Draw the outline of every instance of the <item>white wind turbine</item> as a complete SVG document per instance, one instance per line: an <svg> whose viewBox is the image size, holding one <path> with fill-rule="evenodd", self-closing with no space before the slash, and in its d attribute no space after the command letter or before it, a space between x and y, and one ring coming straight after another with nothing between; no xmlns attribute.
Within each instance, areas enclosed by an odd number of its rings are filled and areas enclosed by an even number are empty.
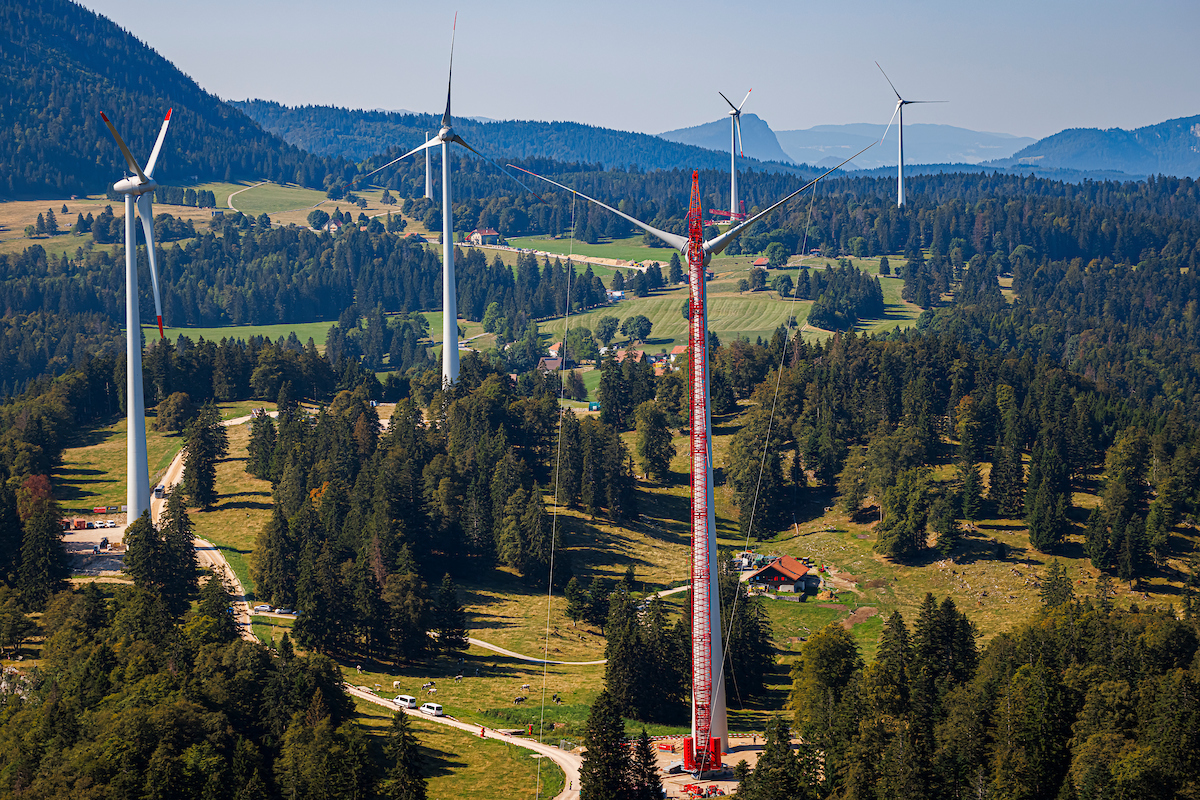
<svg viewBox="0 0 1200 800"><path fill-rule="evenodd" d="M730 114L731 118L731 193L730 216L731 223L744 219L738 202L737 179L737 157L740 151L743 156L741 141L740 122L741 110L753 89L750 89L740 105L736 106L722 93L718 92L731 108Z"/></svg>
<svg viewBox="0 0 1200 800"><path fill-rule="evenodd" d="M135 206L145 237L160 337L163 336L161 307L153 232L152 193L158 184L152 178L172 114L168 109L145 170L141 168L107 116L101 115L122 153L132 174L114 184L113 189L125 195L126 314L127 360L127 521L132 522L149 509L150 499L143 391L141 333L138 296L138 284L134 214Z"/></svg>
<svg viewBox="0 0 1200 800"><path fill-rule="evenodd" d="M457 382L459 367L456 289L454 273L454 251L451 184L450 173L450 143L457 143L476 155L488 161L515 180L528 190L527 187L498 164L471 146L455 133L452 127L451 108L451 96L454 37L453 31L446 106L438 135L363 177L369 177L420 151L440 145L442 158L442 181L443 231L442 240L443 262L443 343L442 361L443 385ZM427 172L426 197L432 194L427 160Z"/></svg>
<svg viewBox="0 0 1200 800"><path fill-rule="evenodd" d="M903 131L903 106L911 104L945 103L949 101L918 101L906 100L902 98L878 62L875 62L894 92L897 98L896 109L893 114L893 118L899 116L898 125L899 156L898 173L898 207L903 206L905 202L904 185Z"/></svg>

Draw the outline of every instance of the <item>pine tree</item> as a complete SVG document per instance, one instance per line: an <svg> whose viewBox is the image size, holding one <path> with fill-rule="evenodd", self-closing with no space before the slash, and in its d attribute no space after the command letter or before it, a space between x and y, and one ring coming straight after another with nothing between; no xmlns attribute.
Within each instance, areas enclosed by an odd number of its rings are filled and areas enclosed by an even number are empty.
<svg viewBox="0 0 1200 800"><path fill-rule="evenodd" d="M866 451L862 448L857 447L852 449L839 476L837 485L842 511L852 518L856 516L862 508L867 493L866 478Z"/></svg>
<svg viewBox="0 0 1200 800"><path fill-rule="evenodd" d="M649 736L644 726L634 746L631 780L632 790L629 796L630 800L660 800L663 795L663 787L657 766L655 752Z"/></svg>
<svg viewBox="0 0 1200 800"><path fill-rule="evenodd" d="M936 547L943 558L950 558L953 554L954 549L962 538L962 531L955 516L952 503L943 496L939 496L934 502L931 508L931 514L932 526L936 535Z"/></svg>
<svg viewBox="0 0 1200 800"><path fill-rule="evenodd" d="M624 744L625 732L619 706L609 691L605 690L598 695L591 708L586 724L584 742L586 748L580 773L580 800L623 800L630 792L632 766L628 750Z"/></svg>
<svg viewBox="0 0 1200 800"><path fill-rule="evenodd" d="M250 423L250 438L248 446L248 455L245 468L247 473L265 480L272 480L271 466L276 445L276 437L275 424L270 416L264 414L252 419Z"/></svg>
<svg viewBox="0 0 1200 800"><path fill-rule="evenodd" d="M25 522L18 576L18 584L24 604L30 609L41 610L53 594L66 588L66 579L69 574L61 542L61 511L52 503L44 506Z"/></svg>
<svg viewBox="0 0 1200 800"><path fill-rule="evenodd" d="M1044 607L1053 608L1074 601L1074 593L1072 583L1060 561L1056 558L1052 561L1042 585L1039 595Z"/></svg>
<svg viewBox="0 0 1200 800"><path fill-rule="evenodd" d="M412 730L406 713L399 711L394 715L384 746L385 757L389 765L385 777L379 785L382 796L396 800L426 800L427 780L423 773L424 765L416 737Z"/></svg>
<svg viewBox="0 0 1200 800"><path fill-rule="evenodd" d="M982 503L982 479L978 465L972 462L959 464L959 478L961 489L961 509L963 519L973 522L980 518Z"/></svg>
<svg viewBox="0 0 1200 800"><path fill-rule="evenodd" d="M438 635L438 645L445 652L465 651L469 645L465 614L455 585L449 573L446 573L443 578L433 613L434 621L434 629Z"/></svg>
<svg viewBox="0 0 1200 800"><path fill-rule="evenodd" d="M790 728L779 716L772 716L767 724L763 750L754 769L738 788L737 797L741 800L774 800L784 798L806 799L813 796L812 790L803 781L798 761L792 750Z"/></svg>
<svg viewBox="0 0 1200 800"><path fill-rule="evenodd" d="M573 625L577 625L579 620L586 616L587 594L582 588L577 578L573 576L568 582L564 590L564 595L567 601L566 615L572 620Z"/></svg>
<svg viewBox="0 0 1200 800"><path fill-rule="evenodd" d="M877 528L878 536L875 546L875 551L890 558L904 560L926 548L926 528L929 512L929 478L925 468L911 468L900 473L895 484L884 493L882 505L884 518Z"/></svg>
<svg viewBox="0 0 1200 800"><path fill-rule="evenodd" d="M232 606L232 595L222 576L215 573L210 575L201 588L196 614L188 623L186 627L190 637L199 644L217 643L222 644L234 641L239 637L234 617L227 610Z"/></svg>
<svg viewBox="0 0 1200 800"><path fill-rule="evenodd" d="M648 478L652 476L660 483L664 483L669 479L671 459L676 455L676 449L671 439L665 416L656 402L649 399L638 406L635 413L637 433L636 451L641 468Z"/></svg>
<svg viewBox="0 0 1200 800"><path fill-rule="evenodd" d="M189 427L186 436L186 450L182 487L192 504L202 508L211 508L217 501L216 478L216 463L228 454L228 438L217 408L210 403L204 407Z"/></svg>
<svg viewBox="0 0 1200 800"><path fill-rule="evenodd" d="M251 565L251 576L256 586L257 595L275 605L283 605L295 602L296 565L299 561L301 549L291 536L288 523L277 503L272 510L272 515L256 538L255 551Z"/></svg>
<svg viewBox="0 0 1200 800"><path fill-rule="evenodd" d="M182 492L173 491L169 494L162 531L162 555L164 562L162 573L163 584L161 591L169 611L179 617L188 609L191 599L199 587L194 541L194 527L188 515Z"/></svg>

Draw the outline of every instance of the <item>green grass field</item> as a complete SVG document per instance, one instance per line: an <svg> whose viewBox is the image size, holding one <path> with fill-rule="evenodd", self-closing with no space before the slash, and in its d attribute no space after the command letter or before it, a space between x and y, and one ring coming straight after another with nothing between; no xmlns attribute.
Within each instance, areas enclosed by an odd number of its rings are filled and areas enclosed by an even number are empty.
<svg viewBox="0 0 1200 800"><path fill-rule="evenodd" d="M303 345L309 337L313 338L318 350L323 351L329 329L337 320L315 322L289 324L210 327L164 327L164 336L173 340L181 334L197 342L201 337L208 341L220 342L222 338L229 338L246 340L256 335L266 337L276 342L280 337L286 338L294 331ZM153 326L142 326L148 338L152 332L157 335L157 328Z"/></svg>
<svg viewBox="0 0 1200 800"><path fill-rule="evenodd" d="M503 797L541 799L554 797L564 789L565 777L560 769L548 759L535 759L530 751L501 741L480 738L459 730L411 715L408 721L420 744L428 779L427 796L430 800L490 800ZM385 737L394 713L379 705L355 698L355 720L374 736Z"/></svg>
<svg viewBox="0 0 1200 800"><path fill-rule="evenodd" d="M286 211L293 211L310 208L326 201L325 193L315 190L302 188L293 184L285 185L266 183L240 192L232 198L232 205L243 213L257 216L263 213L270 215ZM228 190L224 195L218 194L218 201L224 203L229 194Z"/></svg>
<svg viewBox="0 0 1200 800"><path fill-rule="evenodd" d="M578 255L649 263L656 261L660 263L664 271L670 261L673 250L669 248L651 248L642 244L643 238L640 234L636 236L621 238L594 245L590 245L578 239L537 236L511 238L507 240L510 246L566 255L572 253Z"/></svg>

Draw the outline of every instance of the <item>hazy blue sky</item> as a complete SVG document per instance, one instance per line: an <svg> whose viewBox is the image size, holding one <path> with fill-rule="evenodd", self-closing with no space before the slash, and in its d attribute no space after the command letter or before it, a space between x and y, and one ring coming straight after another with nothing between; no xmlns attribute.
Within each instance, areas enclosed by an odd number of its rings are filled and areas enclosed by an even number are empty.
<svg viewBox="0 0 1200 800"><path fill-rule="evenodd" d="M1137 127L1200 112L1200 3L1195 0L1004 0L944 0L828 2L555 2L549 0L509 3L459 1L454 113L501 118L565 120L653 133L723 118L719 89L734 99L755 88L747 107L779 130L853 122L887 122L895 100L873 62L878 59L903 95L912 99L948 99L950 104L914 108L905 122L932 122L1041 138L1066 127ZM376 0L340 3L311 0L82 0L158 50L210 91L226 99L264 98L286 103L436 111L442 110L454 5Z"/></svg>

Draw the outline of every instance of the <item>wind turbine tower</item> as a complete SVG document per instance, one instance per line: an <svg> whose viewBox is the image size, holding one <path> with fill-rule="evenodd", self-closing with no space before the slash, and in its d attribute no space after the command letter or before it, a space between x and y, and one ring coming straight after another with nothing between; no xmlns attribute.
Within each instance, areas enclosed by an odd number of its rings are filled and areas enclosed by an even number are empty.
<svg viewBox="0 0 1200 800"><path fill-rule="evenodd" d="M690 599L692 630L692 731L684 745L684 769L700 774L720 767L722 754L728 749L728 725L724 686L724 660L713 491L706 285L707 264L748 228L875 144L871 144L843 162L750 218L736 223L725 232L705 242L697 172L693 172L687 237L661 230L562 184L511 164L509 166L567 191L613 213L678 250L687 259L691 291L688 308L690 353L689 394L691 415L690 436L690 480L691 576Z"/></svg>
<svg viewBox="0 0 1200 800"><path fill-rule="evenodd" d="M126 317L127 349L127 521L132 522L149 509L150 498L143 390L141 329L139 312L135 217L135 208L143 230L150 268L158 327L163 337L161 308L153 233L152 192L158 185L152 178L172 114L168 110L145 170L141 168L107 116L101 115L123 155L132 174L114 184L114 190L125 195Z"/></svg>
<svg viewBox="0 0 1200 800"><path fill-rule="evenodd" d="M880 65L876 62L877 66L889 84L897 98L896 109L893 114L893 118L898 117L898 191L897 204L899 208L905 204L904 181L903 126L903 106L911 104L945 103L949 101L918 101L906 100L902 98Z"/></svg>
<svg viewBox="0 0 1200 800"><path fill-rule="evenodd" d="M734 106L730 100L720 92L719 93L731 108L730 114L731 118L731 185L730 220L734 223L746 219L740 208L737 181L737 158L740 152L744 157L742 150L740 126L741 109L750 96L752 89L750 89L740 105Z"/></svg>
<svg viewBox="0 0 1200 800"><path fill-rule="evenodd" d="M427 152L426 197L432 196L432 191L428 155L429 148L440 145L442 160L442 199L443 221L442 243L443 261L443 299L442 362L443 386L457 382L459 370L458 335L456 291L454 268L454 255L452 199L450 165L450 144L456 143L489 162L524 186L521 182L493 161L474 148L454 132L452 125L451 107L452 70L454 43L453 30L446 105L439 132L435 137L365 176L369 177L422 150ZM456 15L453 29L456 31Z"/></svg>

